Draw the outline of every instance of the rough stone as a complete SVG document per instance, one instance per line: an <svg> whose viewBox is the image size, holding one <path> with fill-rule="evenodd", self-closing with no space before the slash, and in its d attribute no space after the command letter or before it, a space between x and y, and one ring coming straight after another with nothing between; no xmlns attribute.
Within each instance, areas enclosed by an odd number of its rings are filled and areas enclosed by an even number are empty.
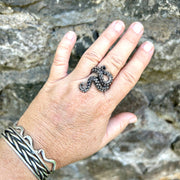
<svg viewBox="0 0 180 180"><path fill-rule="evenodd" d="M180 20L180 1L170 0L105 0L78 0L74 1L66 0L58 0L54 1L44 0L0 0L0 112L0 133L6 127L21 116L48 77L49 70L57 46L60 40L67 31L72 30L77 33L77 42L72 52L70 60L69 73L73 70L82 55L85 51L99 36L108 25L111 22L116 19L122 19L125 23L127 28L134 21L141 21L145 27L145 32L138 45L147 40L152 41L155 45L155 53L150 64L143 74L138 84L118 106L113 113L114 115L124 111L134 112L138 117L138 122L134 125L128 126L124 132L100 151L88 159L72 164L57 171L48 178L50 180L62 179L63 180L120 180L171 180L180 179L180 89Z"/></svg>
<svg viewBox="0 0 180 180"><path fill-rule="evenodd" d="M0 2L0 14L10 14L14 12L12 8L5 5L4 3Z"/></svg>
<svg viewBox="0 0 180 180"><path fill-rule="evenodd" d="M41 0L2 0L2 3L3 1L6 5L13 6L23 6L21 7L25 6L30 5L39 1Z"/></svg>

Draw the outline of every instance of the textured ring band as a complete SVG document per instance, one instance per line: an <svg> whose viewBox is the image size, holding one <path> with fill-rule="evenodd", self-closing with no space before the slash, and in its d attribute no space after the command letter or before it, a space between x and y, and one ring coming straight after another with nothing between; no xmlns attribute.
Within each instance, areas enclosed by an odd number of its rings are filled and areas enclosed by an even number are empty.
<svg viewBox="0 0 180 180"><path fill-rule="evenodd" d="M24 130L22 127L18 126L16 126L16 124L12 127L10 127L7 129L2 133L3 137L6 141L12 148L21 159L28 167L38 180L45 180L51 172L55 170L55 168L56 164L54 160L50 160L45 157L45 154L43 150L35 150L33 149L33 145L32 138L29 136L23 136ZM44 162L45 161L49 163L52 163L52 168L50 171L47 167Z"/></svg>

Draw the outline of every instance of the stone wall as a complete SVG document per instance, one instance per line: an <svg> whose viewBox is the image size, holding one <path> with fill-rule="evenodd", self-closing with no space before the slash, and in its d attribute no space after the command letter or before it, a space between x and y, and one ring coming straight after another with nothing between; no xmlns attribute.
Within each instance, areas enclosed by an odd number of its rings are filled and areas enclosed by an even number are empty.
<svg viewBox="0 0 180 180"><path fill-rule="evenodd" d="M135 112L139 119L135 125L131 125L120 135L99 152L87 159L73 164L63 168L52 175L48 180L55 180L59 179L66 180L142 180L169 180L180 179L180 11L180 0L174 0L73 0L0 0L0 131L21 116L44 83L48 76L50 65L52 62L55 50L64 33L70 30L74 30L78 36L77 42L71 57L69 72L73 69L83 53L97 38L111 21L118 19L123 20L127 26L134 21L141 21L145 27L145 32L140 42L151 40L155 45L156 51L150 64L142 76L139 82L136 86L116 109L114 114L124 111L128 111Z"/></svg>

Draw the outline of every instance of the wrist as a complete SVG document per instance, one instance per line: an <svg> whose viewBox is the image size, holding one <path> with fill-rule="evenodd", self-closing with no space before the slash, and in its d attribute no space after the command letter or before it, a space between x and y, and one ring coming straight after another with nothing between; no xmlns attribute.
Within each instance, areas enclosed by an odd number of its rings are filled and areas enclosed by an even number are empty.
<svg viewBox="0 0 180 180"><path fill-rule="evenodd" d="M44 127L42 122L41 124L35 123L34 125L34 122L32 123L27 123L27 119L31 121L32 122L32 119L28 118L26 119L24 116L19 120L18 125L18 126L22 126L24 130L24 136L25 136L29 135L32 140L34 152L35 151L43 150L45 155L45 159L42 158L43 157L41 153L39 154L41 158L50 171L54 169L54 167L52 163L45 161L46 158L50 160L54 160L55 162L57 161L56 157L57 157L56 151L54 151L54 140L53 140L51 135L49 129L48 130L45 126Z"/></svg>
<svg viewBox="0 0 180 180"><path fill-rule="evenodd" d="M61 166L58 154L57 144L55 144L56 140L56 129L53 123L49 122L51 121L40 112L42 112L40 107L36 107L41 103L36 102L38 101L38 97L37 96L33 102L32 102L27 110L23 115L18 122L18 126L22 126L24 129L24 133L25 135L29 135L32 139L33 140L33 144L34 150L38 150L40 149L44 150L46 158L49 159L53 159L55 162L56 160L56 169L61 168ZM48 163L45 163L50 170L52 168L52 164Z"/></svg>
<svg viewBox="0 0 180 180"><path fill-rule="evenodd" d="M2 137L0 140L0 173L0 179L10 179L8 180L15 179L22 180L27 179L36 180L35 176L30 172L28 168L17 155L13 150Z"/></svg>

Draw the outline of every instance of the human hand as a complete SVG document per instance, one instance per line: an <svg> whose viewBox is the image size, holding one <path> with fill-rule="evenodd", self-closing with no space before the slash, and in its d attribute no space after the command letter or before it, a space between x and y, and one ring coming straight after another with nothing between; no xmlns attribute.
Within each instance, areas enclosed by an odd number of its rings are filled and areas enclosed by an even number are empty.
<svg viewBox="0 0 180 180"><path fill-rule="evenodd" d="M107 52L123 32L125 27L123 22L117 20L112 23L83 55L73 72L67 74L69 58L73 47L76 41L76 36L74 32L69 32L64 36L57 49L51 69L50 76L45 84L24 114L20 119L18 124L23 126L28 134L34 139L36 149L40 148L44 149L47 157L53 159L57 162L57 169L71 163L87 157L98 151L125 129L128 124L136 122L137 118L134 114L126 112L117 115L110 119L112 112L119 103L135 85L143 71L151 59L154 49L153 45L149 42L146 42L141 45L128 63L126 64L127 59L135 48L139 40L143 33L143 26L138 22L133 23L111 51L106 55ZM96 66L101 66L106 65L108 71L112 73L114 80L109 90L103 93L97 90L93 84L91 88L86 94L79 90L79 84L87 81L90 74L91 69Z"/></svg>

